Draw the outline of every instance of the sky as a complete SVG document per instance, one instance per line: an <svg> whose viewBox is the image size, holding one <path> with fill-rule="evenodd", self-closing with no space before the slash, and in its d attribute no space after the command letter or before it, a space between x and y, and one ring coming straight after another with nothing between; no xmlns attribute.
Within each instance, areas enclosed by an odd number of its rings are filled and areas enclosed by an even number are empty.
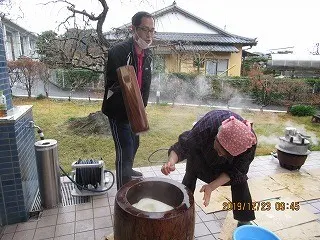
<svg viewBox="0 0 320 240"><path fill-rule="evenodd" d="M272 49L292 47L295 53L305 55L315 50L315 44L320 42L320 35L318 13L319 15L320 4L320 0L306 0L302 1L286 0L271 0L265 1L251 0L175 0L178 6L212 24L233 34L251 38L257 38L258 44L249 51L254 52L259 52L268 53ZM10 19L14 20L21 26L33 32L38 33L48 30L53 30L58 31L57 26L67 15L66 5L61 3L42 5L50 0L12 0L12 7ZM104 30L107 31L113 27L117 27L130 22L132 16L138 11L144 10L152 13L153 12L168 6L172 4L173 0L107 0L109 11L104 26ZM85 9L89 12L98 13L102 8L97 0L69 0L76 3L76 9L82 10Z"/></svg>

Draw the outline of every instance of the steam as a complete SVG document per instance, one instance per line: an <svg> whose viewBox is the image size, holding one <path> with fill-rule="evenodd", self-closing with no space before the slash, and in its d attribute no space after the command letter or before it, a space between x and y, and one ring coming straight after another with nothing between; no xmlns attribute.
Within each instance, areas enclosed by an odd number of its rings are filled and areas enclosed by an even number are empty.
<svg viewBox="0 0 320 240"><path fill-rule="evenodd" d="M279 143L279 137L281 136L272 135L270 136L257 136L258 140L258 144L262 144L263 142L263 144L274 145Z"/></svg>

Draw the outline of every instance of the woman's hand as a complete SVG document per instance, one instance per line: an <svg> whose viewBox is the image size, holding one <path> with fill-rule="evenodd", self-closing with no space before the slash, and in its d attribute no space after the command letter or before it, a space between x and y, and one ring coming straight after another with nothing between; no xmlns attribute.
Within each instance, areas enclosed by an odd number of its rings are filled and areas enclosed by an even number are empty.
<svg viewBox="0 0 320 240"><path fill-rule="evenodd" d="M169 174L173 171L175 170L175 165L178 161L178 155L172 150L169 155L169 159L167 163L166 163L162 166L161 171L164 175L168 175Z"/></svg>
<svg viewBox="0 0 320 240"><path fill-rule="evenodd" d="M175 170L175 164L173 164L169 161L163 165L161 169L161 171L164 175L168 175L169 174L173 171Z"/></svg>
<svg viewBox="0 0 320 240"><path fill-rule="evenodd" d="M210 201L212 191L216 188L214 188L210 185L212 184L206 184L205 186L204 184L200 190L200 192L204 192L204 194L203 198L204 202L203 203L206 208L208 206Z"/></svg>
<svg viewBox="0 0 320 240"><path fill-rule="evenodd" d="M209 205L211 194L214 190L230 181L230 179L229 175L225 173L221 173L218 178L215 179L215 180L208 184L202 186L202 187L200 190L200 192L204 192L204 196L203 198L205 207Z"/></svg>

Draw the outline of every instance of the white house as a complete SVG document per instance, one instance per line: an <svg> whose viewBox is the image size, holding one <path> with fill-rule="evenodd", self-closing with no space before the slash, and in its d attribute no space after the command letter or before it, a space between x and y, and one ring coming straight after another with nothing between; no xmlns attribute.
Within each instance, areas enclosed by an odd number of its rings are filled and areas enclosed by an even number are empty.
<svg viewBox="0 0 320 240"><path fill-rule="evenodd" d="M7 61L16 60L22 56L30 57L36 59L38 56L35 50L36 48L36 42L37 36L33 33L18 25L12 21L4 17L0 19L0 24L2 24L3 30L3 34L5 46L6 57Z"/></svg>
<svg viewBox="0 0 320 240"><path fill-rule="evenodd" d="M155 24L156 32L152 48L157 55L161 58L161 65L164 65L165 72L183 72L190 73L194 72L215 75L240 76L241 72L242 56L242 48L245 46L255 46L258 40L236 35L228 32L196 16L177 6L175 0L173 4L157 11L152 14L155 19ZM130 29L131 22L117 28L120 30ZM110 32L105 34L107 39L112 40L116 37Z"/></svg>

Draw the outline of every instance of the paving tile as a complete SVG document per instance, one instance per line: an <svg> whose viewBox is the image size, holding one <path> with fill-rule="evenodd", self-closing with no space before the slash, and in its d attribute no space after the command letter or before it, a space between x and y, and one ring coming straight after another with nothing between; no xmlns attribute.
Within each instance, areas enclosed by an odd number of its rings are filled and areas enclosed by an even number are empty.
<svg viewBox="0 0 320 240"><path fill-rule="evenodd" d="M109 204L110 206L114 206L115 198L116 197L109 197Z"/></svg>
<svg viewBox="0 0 320 240"><path fill-rule="evenodd" d="M105 216L107 217L95 218L94 219L94 229L106 228L114 226L113 225L111 216Z"/></svg>
<svg viewBox="0 0 320 240"><path fill-rule="evenodd" d="M37 228L40 228L50 226L56 225L57 221L57 215L49 215L51 216L47 216L43 217L38 221Z"/></svg>
<svg viewBox="0 0 320 240"><path fill-rule="evenodd" d="M316 201L318 202L311 203L311 205L318 209L320 212L320 201Z"/></svg>
<svg viewBox="0 0 320 240"><path fill-rule="evenodd" d="M199 237L207 235L211 234L210 233L210 232L204 223L197 223L199 224L195 224L195 231L194 235L195 237Z"/></svg>
<svg viewBox="0 0 320 240"><path fill-rule="evenodd" d="M75 210L75 205L71 205L71 206L60 207L59 209L59 213L61 213L74 212Z"/></svg>
<svg viewBox="0 0 320 240"><path fill-rule="evenodd" d="M23 231L28 230L35 229L37 225L37 221L27 221L29 222L19 223L16 230L17 231Z"/></svg>
<svg viewBox="0 0 320 240"><path fill-rule="evenodd" d="M54 240L74 240L75 237L74 234L70 234L72 235L67 235L63 236L55 237Z"/></svg>
<svg viewBox="0 0 320 240"><path fill-rule="evenodd" d="M221 219L217 220L220 224L222 227L225 221L225 219Z"/></svg>
<svg viewBox="0 0 320 240"><path fill-rule="evenodd" d="M93 224L93 219L86 219L88 220L77 221L76 224L75 232L77 233L82 232L89 231L94 229Z"/></svg>
<svg viewBox="0 0 320 240"><path fill-rule="evenodd" d="M110 206L110 211L112 216L114 213L114 206Z"/></svg>
<svg viewBox="0 0 320 240"><path fill-rule="evenodd" d="M5 226L4 233L3 231L4 234L9 233L14 233L16 231L17 227L18 224L13 224Z"/></svg>
<svg viewBox="0 0 320 240"><path fill-rule="evenodd" d="M148 177L156 177L156 175L153 171L151 172L147 172L143 173L143 177L147 178Z"/></svg>
<svg viewBox="0 0 320 240"><path fill-rule="evenodd" d="M140 169L142 173L150 171L154 171L153 170L150 166L145 166L147 167L140 167Z"/></svg>
<svg viewBox="0 0 320 240"><path fill-rule="evenodd" d="M165 176L161 171L161 167L158 168L160 169L156 169L152 171L158 176ZM177 170L173 172L171 172L171 174L175 172L177 172Z"/></svg>
<svg viewBox="0 0 320 240"><path fill-rule="evenodd" d="M217 219L225 219L227 215L228 212L226 211L218 211L220 212L215 212L214 215L215 215Z"/></svg>
<svg viewBox="0 0 320 240"><path fill-rule="evenodd" d="M66 223L61 225L57 225L55 231L55 235L53 236L57 237L65 235L74 234L75 230L75 222L71 222L73 223Z"/></svg>
<svg viewBox="0 0 320 240"><path fill-rule="evenodd" d="M54 236L55 230L55 226L49 226L51 227L37 228L34 236L34 240L38 240L42 239L53 238Z"/></svg>
<svg viewBox="0 0 320 240"><path fill-rule="evenodd" d="M54 215L58 214L59 208L55 208L51 209L45 209L41 214L42 217L53 215Z"/></svg>
<svg viewBox="0 0 320 240"><path fill-rule="evenodd" d="M32 230L28 230L24 231L16 232L13 237L13 240L32 240L35 234L35 231L37 230L33 229Z"/></svg>
<svg viewBox="0 0 320 240"><path fill-rule="evenodd" d="M178 175L174 175L170 174L169 177L170 175L171 179L179 182L182 182L183 178L183 176L179 174Z"/></svg>
<svg viewBox="0 0 320 240"><path fill-rule="evenodd" d="M196 211L195 214L195 223L202 223L202 221L198 214L197 213Z"/></svg>
<svg viewBox="0 0 320 240"><path fill-rule="evenodd" d="M217 239L213 236L211 235L207 235L205 236L199 237L194 240L215 240Z"/></svg>
<svg viewBox="0 0 320 240"><path fill-rule="evenodd" d="M7 233L9 234L4 234L1 238L1 240L12 240L14 235L14 233Z"/></svg>
<svg viewBox="0 0 320 240"><path fill-rule="evenodd" d="M93 210L94 218L107 216L111 215L110 207L108 206L106 207L94 208Z"/></svg>
<svg viewBox="0 0 320 240"><path fill-rule="evenodd" d="M93 206L92 202L87 202L89 203L85 203L76 205L76 211L86 210L88 209L92 209L93 207Z"/></svg>
<svg viewBox="0 0 320 240"><path fill-rule="evenodd" d="M76 221L78 221L88 219L93 218L93 209L86 209L88 210L76 211Z"/></svg>
<svg viewBox="0 0 320 240"><path fill-rule="evenodd" d="M221 240L220 235L220 233L216 233L218 234L212 234L217 240Z"/></svg>
<svg viewBox="0 0 320 240"><path fill-rule="evenodd" d="M75 221L75 217L76 213L74 212L65 212L67 213L58 214L57 223L58 224L62 224L70 222L74 222Z"/></svg>
<svg viewBox="0 0 320 240"><path fill-rule="evenodd" d="M198 214L202 221L204 222L208 221L217 220L217 219L213 213L209 214L204 213L206 212L200 211L199 210Z"/></svg>
<svg viewBox="0 0 320 240"><path fill-rule="evenodd" d="M108 197L112 197L116 196L117 190L118 189L111 189L107 191L107 195Z"/></svg>
<svg viewBox="0 0 320 240"><path fill-rule="evenodd" d="M304 207L309 211L315 214L319 213L320 211L320 210L313 206L314 205L309 204L306 204L302 206Z"/></svg>
<svg viewBox="0 0 320 240"><path fill-rule="evenodd" d="M93 200L98 199L102 199L106 198L107 200L108 196L108 191L111 191L109 190L103 194L99 195L92 196L92 198Z"/></svg>
<svg viewBox="0 0 320 240"><path fill-rule="evenodd" d="M109 202L107 198L104 198L100 199L94 199L93 202L93 208L108 206L109 206Z"/></svg>
<svg viewBox="0 0 320 240"><path fill-rule="evenodd" d="M75 236L75 240L94 240L94 231L85 231L87 232L76 233Z"/></svg>
<svg viewBox="0 0 320 240"><path fill-rule="evenodd" d="M211 233L217 233L221 232L221 226L219 221L208 221L210 222L205 222L205 224Z"/></svg>
<svg viewBox="0 0 320 240"><path fill-rule="evenodd" d="M195 211L197 212L202 211L202 210L195 202Z"/></svg>
<svg viewBox="0 0 320 240"><path fill-rule="evenodd" d="M105 240L105 237L108 236L113 233L113 228L112 227L108 228L98 229L94 230L95 236L95 240Z"/></svg>
<svg viewBox="0 0 320 240"><path fill-rule="evenodd" d="M133 170L141 172L141 171L140 167L134 167Z"/></svg>
<svg viewBox="0 0 320 240"><path fill-rule="evenodd" d="M163 172L162 174L160 170L159 172L155 172L156 177L164 178L165 176L164 174L163 176Z"/></svg>

